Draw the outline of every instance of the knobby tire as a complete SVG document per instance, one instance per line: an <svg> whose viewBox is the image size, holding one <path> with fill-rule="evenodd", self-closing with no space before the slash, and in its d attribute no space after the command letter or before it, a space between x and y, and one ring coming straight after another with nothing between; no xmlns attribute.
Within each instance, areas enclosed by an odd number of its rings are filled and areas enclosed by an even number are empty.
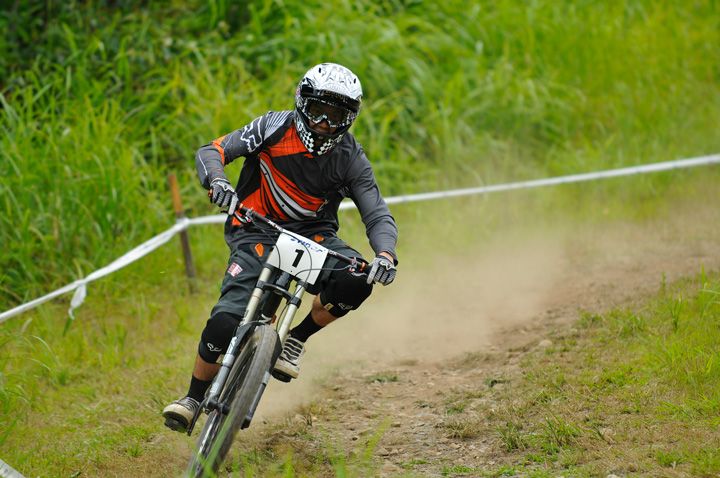
<svg viewBox="0 0 720 478"><path fill-rule="evenodd" d="M221 396L221 403L231 403L231 412L226 416L215 409L210 413L199 436L196 447L189 465L187 476L197 478L213 476L224 460L238 432L242 426L259 391L266 374L270 372L274 352L279 336L271 326L263 324L257 326L245 347L256 347L243 363L235 362Z"/></svg>

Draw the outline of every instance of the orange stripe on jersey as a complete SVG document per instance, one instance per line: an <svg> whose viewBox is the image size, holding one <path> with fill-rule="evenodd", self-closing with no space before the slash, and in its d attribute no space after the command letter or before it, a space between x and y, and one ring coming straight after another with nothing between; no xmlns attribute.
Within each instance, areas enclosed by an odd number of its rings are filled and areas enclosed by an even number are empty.
<svg viewBox="0 0 720 478"><path fill-rule="evenodd" d="M323 204L324 200L309 195L300 190L296 185L280 173L274 166L272 162L272 158L264 152L261 155L261 159L269 168L275 184L279 187L302 208L315 212ZM262 181L266 181L264 177Z"/></svg>
<svg viewBox="0 0 720 478"><path fill-rule="evenodd" d="M223 140L227 135L226 135L219 138L211 143L215 146L219 153L220 153L223 165L225 165L225 159L224 150L221 146L221 143Z"/></svg>
<svg viewBox="0 0 720 478"><path fill-rule="evenodd" d="M287 215L285 215L270 194L267 184L264 178L262 178L260 188L254 192L243 201L243 203L247 208L251 208L262 215L277 219L285 220L290 219Z"/></svg>
<svg viewBox="0 0 720 478"><path fill-rule="evenodd" d="M279 140L277 144L273 145L269 149L271 156L276 157L288 156L294 154L307 153L307 150L301 141L298 135L295 127L289 127L282 139Z"/></svg>

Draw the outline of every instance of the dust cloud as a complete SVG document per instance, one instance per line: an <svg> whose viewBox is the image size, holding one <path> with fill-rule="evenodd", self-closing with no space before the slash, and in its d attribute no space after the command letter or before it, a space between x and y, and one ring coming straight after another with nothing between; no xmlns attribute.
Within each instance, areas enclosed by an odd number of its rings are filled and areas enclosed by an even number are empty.
<svg viewBox="0 0 720 478"><path fill-rule="evenodd" d="M493 245L484 244L468 249L462 256L422 258L403 257L396 282L389 287L377 287L369 300L358 310L332 324L309 340L300 378L287 385L272 380L258 409L258 416L276 414L312 400L320 382L330 380L335 373L367 374L392 369L407 360L422 363L437 363L469 353L486 351L521 339L527 342L533 339L531 329L534 322L546 320L551 311L560 310L566 325L576 319L579 310L606 309L634 296L656 292L664 280L670 281L720 266L720 234L717 208L692 206L660 219L641 224L569 225L565 230L539 231L511 240L501 238Z"/></svg>

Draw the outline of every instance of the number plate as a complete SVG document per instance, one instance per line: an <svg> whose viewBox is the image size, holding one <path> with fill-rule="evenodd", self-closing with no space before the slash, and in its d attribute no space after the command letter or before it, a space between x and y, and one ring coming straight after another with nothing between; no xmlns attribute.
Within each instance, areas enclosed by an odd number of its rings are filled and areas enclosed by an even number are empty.
<svg viewBox="0 0 720 478"><path fill-rule="evenodd" d="M314 284L325 262L328 252L326 248L302 236L285 230L279 237L268 259L268 263L310 284Z"/></svg>

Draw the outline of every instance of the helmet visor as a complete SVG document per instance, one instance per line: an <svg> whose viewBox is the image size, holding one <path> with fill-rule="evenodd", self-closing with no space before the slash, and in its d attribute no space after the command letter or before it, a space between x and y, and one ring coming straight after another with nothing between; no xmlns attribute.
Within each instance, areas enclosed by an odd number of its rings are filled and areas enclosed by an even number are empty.
<svg viewBox="0 0 720 478"><path fill-rule="evenodd" d="M303 111L310 121L316 124L320 123L326 119L330 127L341 127L346 126L352 123L354 114L349 109L318 100L314 99L308 99Z"/></svg>

